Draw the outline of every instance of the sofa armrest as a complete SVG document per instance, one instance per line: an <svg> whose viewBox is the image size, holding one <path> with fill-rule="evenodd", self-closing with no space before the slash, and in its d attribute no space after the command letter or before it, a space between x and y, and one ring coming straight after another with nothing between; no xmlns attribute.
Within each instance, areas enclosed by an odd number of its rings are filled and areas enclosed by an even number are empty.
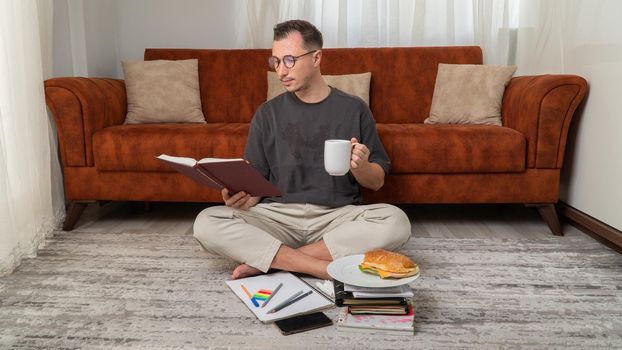
<svg viewBox="0 0 622 350"><path fill-rule="evenodd" d="M527 168L561 168L563 161L568 130L573 115L576 109L587 93L587 81L581 77L574 75L542 75L514 77L506 88L503 100L502 111L503 125L519 131L525 135L527 142Z"/></svg>
<svg viewBox="0 0 622 350"><path fill-rule="evenodd" d="M125 118L127 107L125 85L123 80L98 78L63 77L65 78L54 78L44 81L46 102L55 119L62 161L64 166L93 166L92 137L96 131L109 126L122 124Z"/></svg>

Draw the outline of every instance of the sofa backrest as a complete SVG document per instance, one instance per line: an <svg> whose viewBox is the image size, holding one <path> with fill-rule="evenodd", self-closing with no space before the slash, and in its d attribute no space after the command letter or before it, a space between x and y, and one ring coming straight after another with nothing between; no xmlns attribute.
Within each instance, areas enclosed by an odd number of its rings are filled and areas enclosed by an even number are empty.
<svg viewBox="0 0 622 350"><path fill-rule="evenodd" d="M377 123L403 123L422 122L429 115L438 64L443 63L468 64L482 64L482 50L476 46L455 46L453 47L405 47L383 48L343 48L323 49L321 68L322 74L333 75L371 72L370 107ZM267 90L267 59L271 54L271 49L239 49L235 50L215 49L145 49L144 60L155 60L159 59L176 60L195 58L199 60L199 77L203 112L208 122L249 122L258 106L266 100Z"/></svg>

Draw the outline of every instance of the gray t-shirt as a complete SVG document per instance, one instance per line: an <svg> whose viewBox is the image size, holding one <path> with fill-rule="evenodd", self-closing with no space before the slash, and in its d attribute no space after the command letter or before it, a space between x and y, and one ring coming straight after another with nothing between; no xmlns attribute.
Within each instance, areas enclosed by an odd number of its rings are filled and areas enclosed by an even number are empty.
<svg viewBox="0 0 622 350"><path fill-rule="evenodd" d="M306 203L336 207L362 202L359 184L350 172L344 176L331 176L324 170L324 140L329 139L350 139L355 137L370 150L369 161L379 164L387 174L390 166L389 159L379 139L370 109L360 98L350 95L335 88L331 88L331 93L323 101L316 103L304 103L293 93L286 92L264 103L259 107L252 120L244 156L259 172L284 193L282 197L263 198L263 202Z"/></svg>

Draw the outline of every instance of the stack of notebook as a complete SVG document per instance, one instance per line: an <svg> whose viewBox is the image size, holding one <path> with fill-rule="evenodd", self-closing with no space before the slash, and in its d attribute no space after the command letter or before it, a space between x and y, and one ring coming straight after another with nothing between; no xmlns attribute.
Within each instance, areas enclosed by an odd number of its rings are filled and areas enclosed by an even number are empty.
<svg viewBox="0 0 622 350"><path fill-rule="evenodd" d="M414 315L412 301L414 294L408 284L395 287L383 288L373 288L353 286L336 280L333 282L335 293L335 302L337 306L343 307L337 325L339 330L351 330L362 329L393 332L413 332Z"/></svg>

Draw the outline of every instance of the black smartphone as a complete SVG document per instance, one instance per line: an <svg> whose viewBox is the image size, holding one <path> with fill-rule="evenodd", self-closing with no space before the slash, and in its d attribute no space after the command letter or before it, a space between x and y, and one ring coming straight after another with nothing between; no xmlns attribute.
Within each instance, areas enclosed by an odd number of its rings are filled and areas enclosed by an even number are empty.
<svg viewBox="0 0 622 350"><path fill-rule="evenodd" d="M297 316L281 320L275 322L275 324L280 330L283 335L288 335L302 332L314 329L332 325L333 323L331 319L321 312L318 312L310 314Z"/></svg>

